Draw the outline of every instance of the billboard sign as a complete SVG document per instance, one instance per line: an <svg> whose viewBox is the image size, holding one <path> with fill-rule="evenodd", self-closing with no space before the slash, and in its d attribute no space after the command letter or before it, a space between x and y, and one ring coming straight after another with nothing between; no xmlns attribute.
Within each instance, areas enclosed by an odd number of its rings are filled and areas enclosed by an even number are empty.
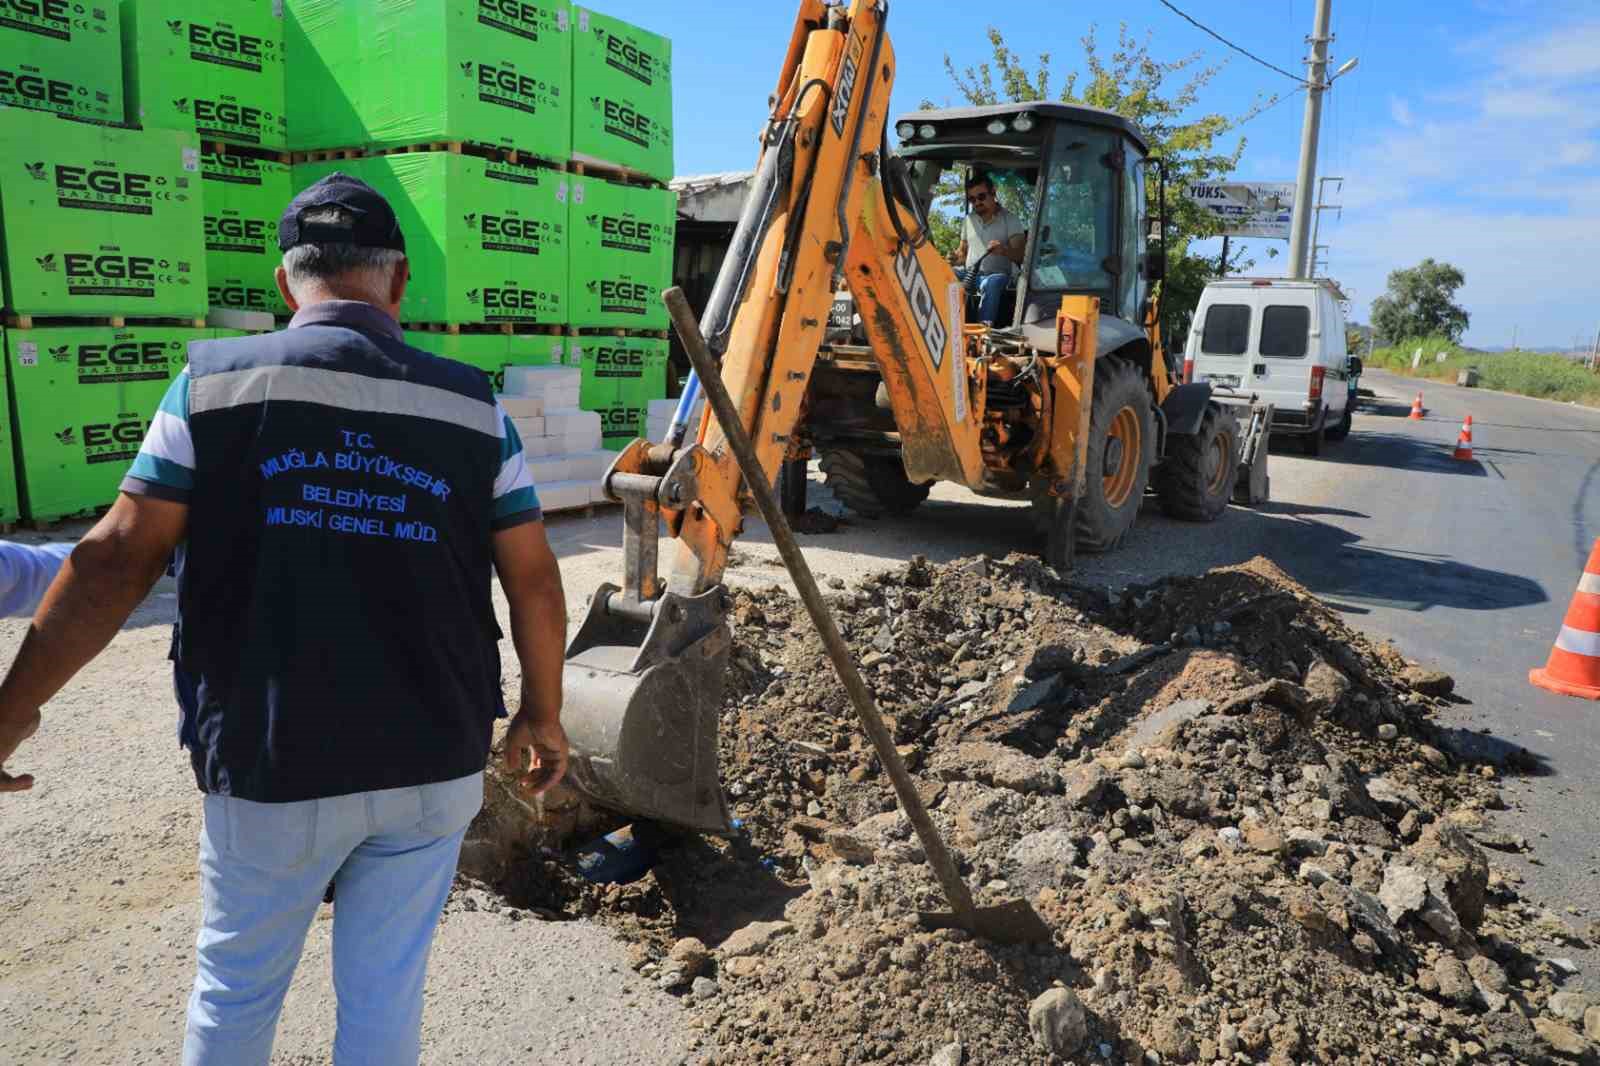
<svg viewBox="0 0 1600 1066"><path fill-rule="evenodd" d="M1228 182L1224 183L1190 183L1185 188L1186 197L1213 215L1219 223L1225 235L1289 239L1293 209L1295 185L1291 182L1244 183Z"/></svg>

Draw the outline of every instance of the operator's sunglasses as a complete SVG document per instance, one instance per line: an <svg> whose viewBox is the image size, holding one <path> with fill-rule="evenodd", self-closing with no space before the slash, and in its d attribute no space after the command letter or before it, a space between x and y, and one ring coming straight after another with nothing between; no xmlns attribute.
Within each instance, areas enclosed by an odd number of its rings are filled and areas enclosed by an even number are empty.
<svg viewBox="0 0 1600 1066"><path fill-rule="evenodd" d="M968 205L975 205L979 203L988 201L993 197L988 193L981 192L970 194L967 198Z"/></svg>

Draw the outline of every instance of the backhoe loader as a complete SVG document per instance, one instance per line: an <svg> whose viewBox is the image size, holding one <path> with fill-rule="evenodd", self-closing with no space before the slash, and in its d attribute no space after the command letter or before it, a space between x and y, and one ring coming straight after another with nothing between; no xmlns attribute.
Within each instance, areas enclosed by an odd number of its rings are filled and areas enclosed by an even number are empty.
<svg viewBox="0 0 1600 1066"><path fill-rule="evenodd" d="M939 481L953 481L983 494L1032 499L1050 564L1068 567L1075 546L1107 551L1126 535L1151 481L1168 513L1197 520L1216 519L1235 490L1240 430L1230 410L1212 401L1209 386L1178 383L1167 364L1154 285L1163 277L1164 253L1147 245L1144 183L1154 167L1140 131L1120 116L1093 108L1042 103L918 112L895 123L900 152L888 151L888 103L897 74L884 0L853 0L847 8L802 0L771 103L751 193L700 324L769 479L818 450L827 479L847 505L866 512L908 511ZM636 440L620 453L604 479L606 493L625 508L623 584L600 586L567 653L563 720L573 747L569 783L598 806L700 831L727 832L729 819L718 771L717 730L731 639L722 577L748 503L735 460L709 411L690 427L700 385L690 378L666 441ZM968 325L968 290L930 241L928 218L941 182L972 173L988 175L1029 229L1006 328ZM826 343L837 290L851 297L860 343ZM658 550L662 526L679 546L667 581L658 576Z"/></svg>

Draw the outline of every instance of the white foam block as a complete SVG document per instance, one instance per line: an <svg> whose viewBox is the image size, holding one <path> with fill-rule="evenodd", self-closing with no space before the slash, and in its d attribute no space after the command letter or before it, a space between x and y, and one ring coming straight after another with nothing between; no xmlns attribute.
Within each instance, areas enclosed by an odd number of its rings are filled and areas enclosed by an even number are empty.
<svg viewBox="0 0 1600 1066"><path fill-rule="evenodd" d="M502 407L513 420L520 418L540 418L544 415L545 402L543 397L534 397L502 395L501 400Z"/></svg>
<svg viewBox="0 0 1600 1066"><path fill-rule="evenodd" d="M571 458L566 455L554 454L540 457L529 461L528 466L536 487L548 483L557 483L573 479Z"/></svg>
<svg viewBox="0 0 1600 1066"><path fill-rule="evenodd" d="M531 437L540 437L545 436L547 432L545 417L524 417L512 416L512 423L518 434L524 441Z"/></svg>
<svg viewBox="0 0 1600 1066"><path fill-rule="evenodd" d="M601 478L614 460L617 453L604 449L594 449L568 454L570 472L568 476L575 479L591 478L596 479Z"/></svg>
<svg viewBox="0 0 1600 1066"><path fill-rule="evenodd" d="M536 489L543 512L553 512L587 506L593 501L591 491L592 482L581 480L567 480L537 485Z"/></svg>
<svg viewBox="0 0 1600 1066"><path fill-rule="evenodd" d="M581 369L574 367L548 366L508 366L505 371L505 384L503 392L509 395L534 397L545 396L552 389L579 388L581 380Z"/></svg>
<svg viewBox="0 0 1600 1066"><path fill-rule="evenodd" d="M601 419L599 413L584 411L574 406L573 407L555 408L547 407L545 415L546 431L550 436L568 436L576 433L593 431L598 436L601 428Z"/></svg>
<svg viewBox="0 0 1600 1066"><path fill-rule="evenodd" d="M552 441L560 441L560 438L552 438L545 436L524 436L522 440L525 457L530 462L535 458L552 454Z"/></svg>

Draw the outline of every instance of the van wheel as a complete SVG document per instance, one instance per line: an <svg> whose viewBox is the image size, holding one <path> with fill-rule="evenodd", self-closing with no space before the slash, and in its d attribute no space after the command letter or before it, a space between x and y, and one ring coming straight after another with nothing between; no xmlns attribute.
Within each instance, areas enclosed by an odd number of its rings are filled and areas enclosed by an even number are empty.
<svg viewBox="0 0 1600 1066"><path fill-rule="evenodd" d="M1154 415L1144 375L1138 366L1123 359L1109 358L1096 364L1090 428L1087 446L1085 489L1076 509L1076 544L1085 551L1101 552L1113 550L1134 524L1148 483L1155 445Z"/></svg>
<svg viewBox="0 0 1600 1066"><path fill-rule="evenodd" d="M1330 443L1340 442L1347 438L1352 428L1353 416L1351 407L1347 406L1343 413L1339 422L1325 430L1324 437Z"/></svg>
<svg viewBox="0 0 1600 1066"><path fill-rule="evenodd" d="M1208 406L1196 433L1170 436L1166 460L1152 474L1164 512L1172 517L1199 522L1216 521L1227 507L1237 478L1240 429L1237 417L1231 409L1215 404Z"/></svg>

